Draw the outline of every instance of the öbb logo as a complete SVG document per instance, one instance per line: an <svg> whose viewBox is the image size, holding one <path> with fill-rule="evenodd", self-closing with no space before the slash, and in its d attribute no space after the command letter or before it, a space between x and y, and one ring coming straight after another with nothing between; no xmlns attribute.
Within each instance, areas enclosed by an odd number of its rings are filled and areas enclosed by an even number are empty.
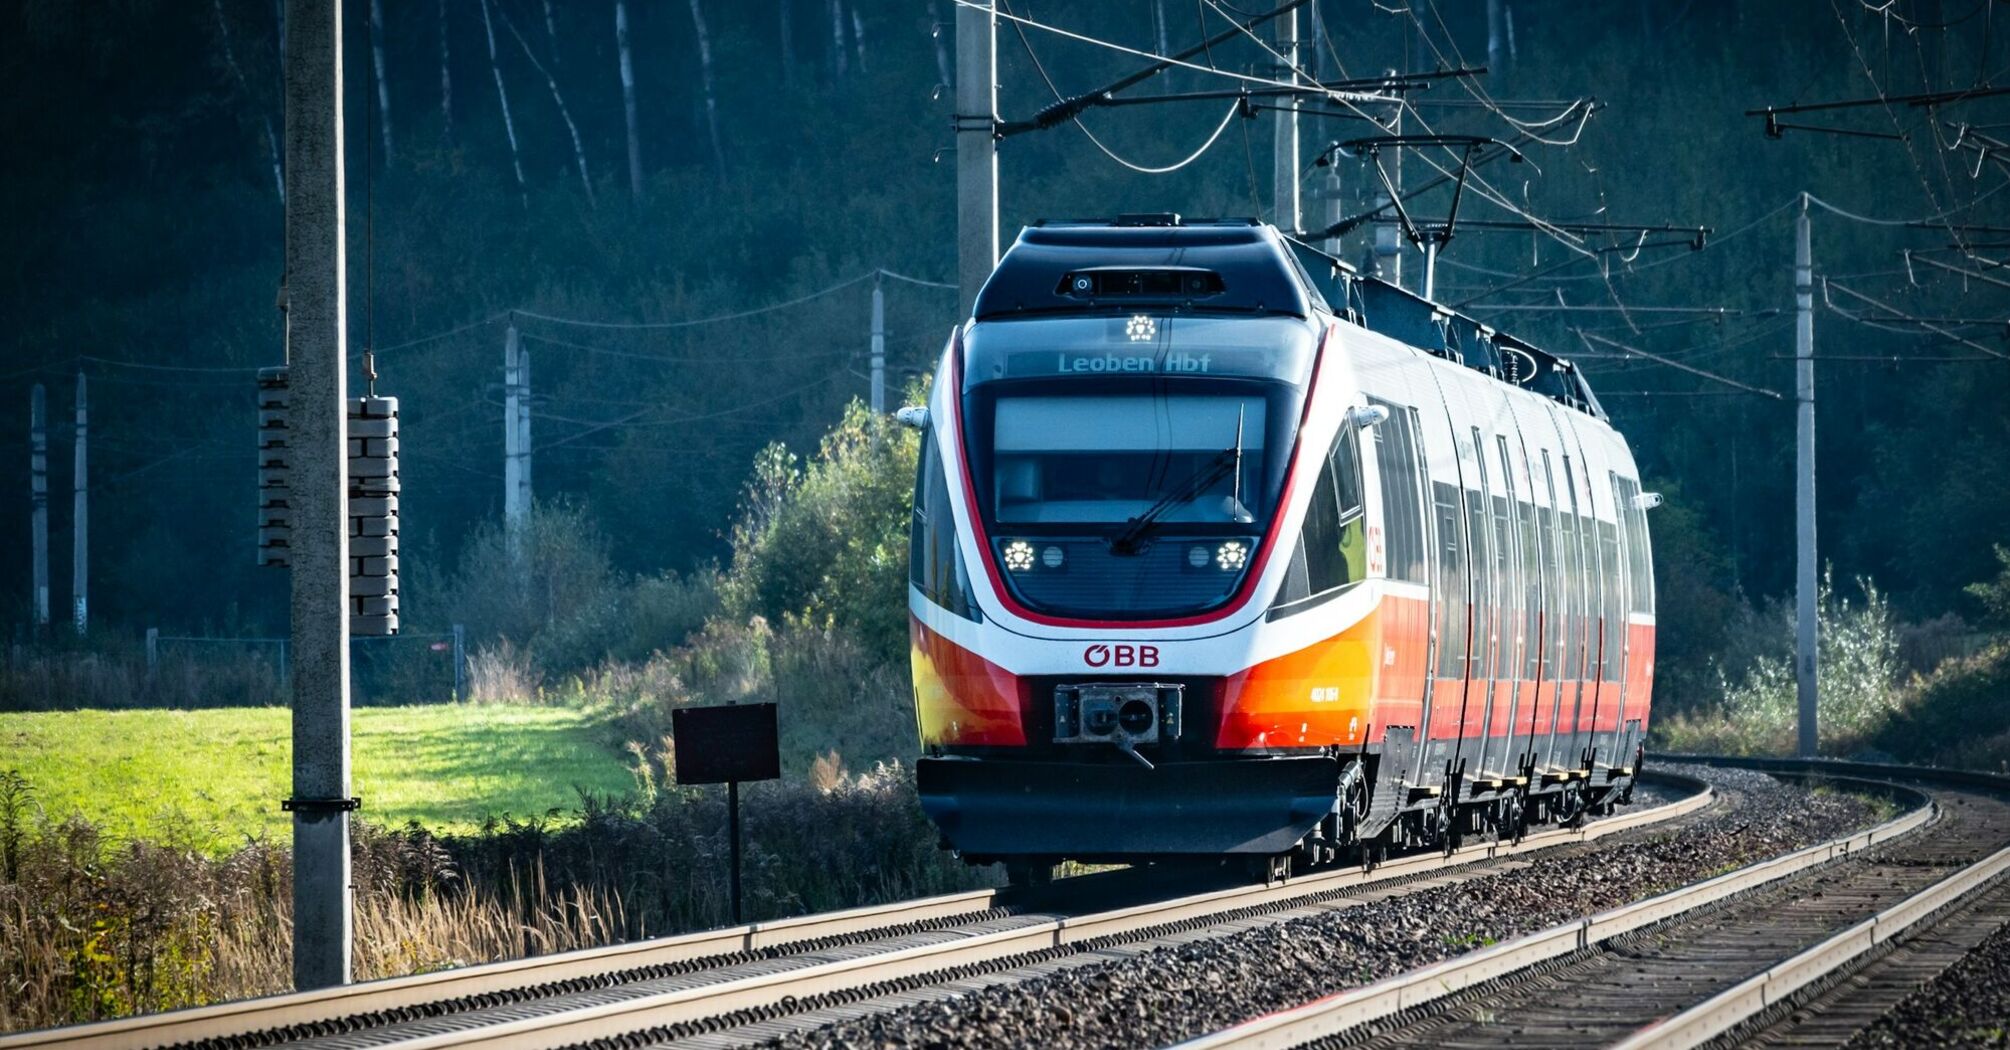
<svg viewBox="0 0 2010 1050"><path fill-rule="evenodd" d="M1083 654L1084 661L1089 667L1100 668L1108 666L1152 668L1159 665L1160 652L1158 646L1146 644L1140 645L1119 644L1115 645L1097 644L1088 647Z"/></svg>

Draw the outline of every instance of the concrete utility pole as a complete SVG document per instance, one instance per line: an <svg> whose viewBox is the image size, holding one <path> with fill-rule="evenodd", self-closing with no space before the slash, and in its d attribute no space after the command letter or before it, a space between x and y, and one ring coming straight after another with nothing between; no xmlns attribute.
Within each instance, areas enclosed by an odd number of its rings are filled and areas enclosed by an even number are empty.
<svg viewBox="0 0 2010 1050"><path fill-rule="evenodd" d="M512 550L520 543L527 507L523 500L525 455L520 404L522 385L522 355L517 328L512 324L506 327L504 389L505 398L504 427L505 456L504 471L505 495L505 532Z"/></svg>
<svg viewBox="0 0 2010 1050"><path fill-rule="evenodd" d="M534 462L531 417L531 360L528 350L520 348L518 356L518 379L517 416L519 461L518 476L518 505L526 520L533 507L533 468Z"/></svg>
<svg viewBox="0 0 2010 1050"><path fill-rule="evenodd" d="M996 12L989 3L979 6L959 4L956 8L957 59L954 126L956 141L959 261L958 266L959 304L966 314L973 308L975 297L997 263L999 235L998 166L996 127Z"/></svg>
<svg viewBox="0 0 2010 1050"><path fill-rule="evenodd" d="M1279 99L1275 112L1273 208L1272 218L1275 225L1286 233L1294 233L1302 227L1299 173L1298 97L1294 95ZM1276 19L1276 49L1280 56L1277 79L1294 83L1298 82L1298 12L1294 10Z"/></svg>
<svg viewBox="0 0 2010 1050"><path fill-rule="evenodd" d="M885 317L882 281L876 276L872 295L870 389L870 407L875 416L885 412Z"/></svg>
<svg viewBox="0 0 2010 1050"><path fill-rule="evenodd" d="M1796 655L1798 714L1798 747L1801 757L1814 757L1818 751L1818 573L1815 497L1815 376L1813 364L1813 327L1810 224L1805 193L1795 227L1796 354L1797 396L1796 497L1797 546L1796 601L1797 636Z"/></svg>
<svg viewBox="0 0 2010 1050"><path fill-rule="evenodd" d="M73 489L73 621L76 634L85 634L88 626L88 486L87 453L88 423L86 379L80 370L76 382Z"/></svg>
<svg viewBox="0 0 2010 1050"><path fill-rule="evenodd" d="M342 93L342 21L340 0L286 0L285 89L286 170L289 182L285 219L289 371L292 617L292 743L294 867L294 985L299 991L344 984L351 980L352 902L350 852L348 545L346 466L346 273Z"/></svg>
<svg viewBox="0 0 2010 1050"><path fill-rule="evenodd" d="M34 624L38 634L46 630L50 622L46 392L42 384L36 383L31 391L31 516Z"/></svg>

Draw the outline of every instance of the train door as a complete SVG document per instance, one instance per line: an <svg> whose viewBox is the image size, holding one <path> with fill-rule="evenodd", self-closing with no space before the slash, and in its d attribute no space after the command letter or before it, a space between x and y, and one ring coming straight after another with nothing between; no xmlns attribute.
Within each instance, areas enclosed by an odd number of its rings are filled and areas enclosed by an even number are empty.
<svg viewBox="0 0 2010 1050"><path fill-rule="evenodd" d="M1566 451L1561 457L1563 488L1567 496L1561 520L1564 527L1561 534L1566 574L1568 650L1564 666L1566 678L1562 707L1564 716L1558 732L1567 741L1559 764L1571 769L1579 766L1587 738L1587 722L1595 702L1595 685L1590 677L1591 647L1595 641L1595 624L1592 611L1596 589L1595 572L1586 559L1587 544L1581 494L1573 455Z"/></svg>
<svg viewBox="0 0 2010 1050"><path fill-rule="evenodd" d="M1542 679L1542 611L1544 572L1539 539L1536 479L1527 457L1526 434L1517 421L1516 440L1502 439L1502 457L1512 463L1515 482L1514 523L1518 541L1519 610L1518 615L1518 671L1510 730L1512 742L1509 771L1522 774L1533 764L1534 738Z"/></svg>
<svg viewBox="0 0 2010 1050"><path fill-rule="evenodd" d="M1599 500L1589 461L1580 464L1589 513L1588 537L1591 541L1587 557L1596 572L1598 601L1594 607L1598 625L1597 646L1592 664L1596 679L1589 763L1594 770L1601 761L1610 766L1618 728L1620 637L1623 631L1624 582L1618 572L1617 525L1598 516L1596 505Z"/></svg>
<svg viewBox="0 0 2010 1050"><path fill-rule="evenodd" d="M1538 529L1545 572L1543 612L1542 696L1538 703L1547 713L1547 718L1537 728L1537 772L1545 772L1557 766L1569 629L1568 578L1564 554L1565 535L1562 530L1562 516L1559 510L1559 494L1551 449L1541 448L1542 486L1547 502L1539 517Z"/></svg>
<svg viewBox="0 0 2010 1050"><path fill-rule="evenodd" d="M1426 694L1416 768L1407 778L1414 785L1442 785L1444 770L1455 761L1465 698L1465 684L1470 644L1472 590L1469 576L1461 481L1464 466L1441 375L1420 356L1413 380L1414 394L1420 405L1415 433L1426 496L1424 505L1430 593L1431 662L1425 666Z"/></svg>
<svg viewBox="0 0 2010 1050"><path fill-rule="evenodd" d="M1619 528L1621 575L1625 578L1627 600L1621 612L1621 652L1619 733L1612 761L1613 765L1629 765L1646 723L1653 634L1651 625L1633 623L1635 616L1651 617L1653 608L1651 568L1646 535L1645 509L1638 505L1639 487L1637 481L1609 471Z"/></svg>
<svg viewBox="0 0 2010 1050"><path fill-rule="evenodd" d="M1465 504L1469 551L1469 572L1473 583L1471 649L1467 663L1466 700L1461 718L1459 754L1474 775L1484 772L1485 751L1493 701L1499 644L1498 579L1492 521L1492 484L1487 467L1488 449L1478 427L1470 427L1460 446L1462 465L1468 467Z"/></svg>
<svg viewBox="0 0 2010 1050"><path fill-rule="evenodd" d="M1418 410L1370 395L1369 402L1388 411L1388 419L1368 431L1378 488L1383 570L1389 585L1382 601L1384 660L1381 691L1373 716L1376 727L1401 726L1416 739L1429 688L1433 615L1430 568L1434 560L1429 539L1430 508L1418 443Z"/></svg>
<svg viewBox="0 0 2010 1050"><path fill-rule="evenodd" d="M1510 450L1520 443L1495 433L1492 447L1500 481L1492 498L1498 589L1497 630L1500 642L1497 658L1495 713L1489 728L1491 754L1490 771L1511 776L1520 768L1518 727L1525 708L1521 691L1528 680L1526 658L1531 646L1526 620L1530 604L1526 593L1531 575L1526 571L1520 509L1526 497L1527 477L1519 458ZM1504 415L1507 425L1513 426L1512 415Z"/></svg>

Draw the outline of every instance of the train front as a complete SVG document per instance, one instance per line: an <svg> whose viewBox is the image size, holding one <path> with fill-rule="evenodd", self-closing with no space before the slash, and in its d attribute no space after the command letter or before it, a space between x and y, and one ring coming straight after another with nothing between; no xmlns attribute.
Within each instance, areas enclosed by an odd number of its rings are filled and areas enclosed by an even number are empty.
<svg viewBox="0 0 2010 1050"><path fill-rule="evenodd" d="M1257 594L1275 547L1289 469L1318 354L1321 305L1268 226L1194 227L1031 227L1001 263L941 364L927 418L915 502L910 598L914 688L923 755L917 766L922 803L949 845L971 860L1135 860L1174 855L1279 854L1332 811L1339 764L1332 750L1252 727L1246 670L1256 660L1267 601Z"/></svg>

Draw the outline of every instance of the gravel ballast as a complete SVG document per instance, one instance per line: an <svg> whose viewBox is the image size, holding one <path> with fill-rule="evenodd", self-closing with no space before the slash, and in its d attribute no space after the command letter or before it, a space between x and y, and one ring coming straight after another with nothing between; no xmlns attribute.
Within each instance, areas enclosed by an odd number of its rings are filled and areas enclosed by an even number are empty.
<svg viewBox="0 0 2010 1050"><path fill-rule="evenodd" d="M1169 1044L1638 899L1859 829L1879 819L1875 805L1854 796L1805 790L1748 770L1685 769L1715 784L1726 804L1670 829L1651 829L1619 839L1534 855L1528 863L1456 885L1429 888L1365 904L1151 950L1107 963L1081 965L954 998L891 1010L849 1023L801 1034L772 1045L830 1048L1049 1046L1054 1047L1128 1047Z"/></svg>
<svg viewBox="0 0 2010 1050"><path fill-rule="evenodd" d="M1972 951L1850 1040L1845 1050L1882 1050L1892 1048L2010 1047L2010 925L2003 925Z"/></svg>

